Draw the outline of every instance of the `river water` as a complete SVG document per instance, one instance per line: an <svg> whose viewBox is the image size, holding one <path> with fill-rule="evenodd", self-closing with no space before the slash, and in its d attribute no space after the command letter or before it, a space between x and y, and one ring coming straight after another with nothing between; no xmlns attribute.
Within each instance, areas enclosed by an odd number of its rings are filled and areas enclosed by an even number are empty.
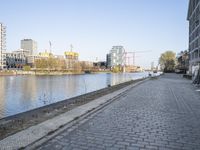
<svg viewBox="0 0 200 150"><path fill-rule="evenodd" d="M22 112L53 103L59 101L83 94L107 87L109 85L115 85L133 79L137 79L142 78L148 76L148 72L144 72L140 73L121 73L117 74L105 73L94 74L74 75L52 76L33 76L29 75L25 76L0 76L0 118L2 118L16 114Z"/></svg>

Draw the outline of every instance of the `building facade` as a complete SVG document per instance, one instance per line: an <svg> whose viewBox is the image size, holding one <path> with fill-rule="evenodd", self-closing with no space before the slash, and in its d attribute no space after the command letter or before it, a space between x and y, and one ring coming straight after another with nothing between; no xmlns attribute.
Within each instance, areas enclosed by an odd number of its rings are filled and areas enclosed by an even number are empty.
<svg viewBox="0 0 200 150"><path fill-rule="evenodd" d="M96 71L105 70L107 68L107 64L106 61L97 61L99 62L94 62L93 64L94 68Z"/></svg>
<svg viewBox="0 0 200 150"><path fill-rule="evenodd" d="M175 72L179 73L183 73L186 74L189 69L189 53L186 49L185 51L181 51L177 56L177 64L175 70Z"/></svg>
<svg viewBox="0 0 200 150"><path fill-rule="evenodd" d="M200 1L198 0L190 0L189 3L188 14L187 19L189 22L189 72L192 73L195 67L199 66L200 62L200 35L199 37L200 29Z"/></svg>
<svg viewBox="0 0 200 150"><path fill-rule="evenodd" d="M6 54L5 56L6 48L6 26L4 26L1 22L0 25L0 70L6 68Z"/></svg>
<svg viewBox="0 0 200 150"><path fill-rule="evenodd" d="M25 39L21 40L21 49L29 51L29 55L37 55L37 42L31 39Z"/></svg>
<svg viewBox="0 0 200 150"><path fill-rule="evenodd" d="M51 53L46 51L45 52L41 52L37 55L41 58L53 58L55 56Z"/></svg>
<svg viewBox="0 0 200 150"><path fill-rule="evenodd" d="M108 67L112 67L110 68L117 66L123 66L125 62L124 63L124 58L125 50L123 46L113 46L111 50L110 49L110 53L107 55L107 59Z"/></svg>
<svg viewBox="0 0 200 150"><path fill-rule="evenodd" d="M106 64L107 68L111 68L111 54L110 53L106 55Z"/></svg>
<svg viewBox="0 0 200 150"><path fill-rule="evenodd" d="M154 66L154 62L151 62L151 70L153 71L155 67Z"/></svg>
<svg viewBox="0 0 200 150"><path fill-rule="evenodd" d="M6 57L6 68L9 69L22 69L25 64L26 66L27 62L27 54L29 52L22 49L20 50L14 51L10 53L6 52L8 53L5 53Z"/></svg>
<svg viewBox="0 0 200 150"><path fill-rule="evenodd" d="M64 53L65 58L67 59L78 60L79 54L77 52L67 51Z"/></svg>
<svg viewBox="0 0 200 150"><path fill-rule="evenodd" d="M72 50L70 51L68 51L64 52L64 56L66 64L66 68L71 71L73 71L75 68L75 71L78 67L77 63L78 65L78 60L79 54L77 52L73 52Z"/></svg>

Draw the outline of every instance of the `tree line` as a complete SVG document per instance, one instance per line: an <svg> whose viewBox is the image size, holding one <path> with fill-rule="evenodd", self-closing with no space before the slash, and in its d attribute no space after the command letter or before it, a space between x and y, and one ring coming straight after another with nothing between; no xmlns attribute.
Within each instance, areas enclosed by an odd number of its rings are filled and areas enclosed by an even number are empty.
<svg viewBox="0 0 200 150"><path fill-rule="evenodd" d="M51 58L44 58L40 59L36 59L34 63L34 67L36 70L40 70L43 71L41 70L58 71L63 71L76 72L80 72L86 70L91 70L92 68L92 66L87 64L88 63L77 61L79 60L67 59Z"/></svg>

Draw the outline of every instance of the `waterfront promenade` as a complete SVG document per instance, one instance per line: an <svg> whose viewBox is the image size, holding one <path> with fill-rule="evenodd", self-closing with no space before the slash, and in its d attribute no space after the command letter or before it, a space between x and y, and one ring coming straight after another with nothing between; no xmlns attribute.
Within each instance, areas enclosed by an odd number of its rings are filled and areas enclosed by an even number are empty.
<svg viewBox="0 0 200 150"><path fill-rule="evenodd" d="M153 79L145 82L133 88L124 95L89 117L76 124L71 128L65 130L41 145L38 149L84 149L95 149L93 150L102 149L129 149L133 150L142 149L159 149L163 150L170 149L186 149L190 150L195 149L200 149L200 92L197 92L195 87L191 86L191 81L182 78L178 75L172 74L165 74L157 79Z"/></svg>

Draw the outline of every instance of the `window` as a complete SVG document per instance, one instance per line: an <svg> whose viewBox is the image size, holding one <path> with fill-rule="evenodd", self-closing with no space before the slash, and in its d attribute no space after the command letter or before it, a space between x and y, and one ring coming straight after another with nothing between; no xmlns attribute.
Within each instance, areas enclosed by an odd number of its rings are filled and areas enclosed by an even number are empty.
<svg viewBox="0 0 200 150"><path fill-rule="evenodd" d="M198 56L200 59L200 48L198 52L199 56Z"/></svg>
<svg viewBox="0 0 200 150"><path fill-rule="evenodd" d="M195 50L194 54L194 58L197 59L198 57L198 50Z"/></svg>

